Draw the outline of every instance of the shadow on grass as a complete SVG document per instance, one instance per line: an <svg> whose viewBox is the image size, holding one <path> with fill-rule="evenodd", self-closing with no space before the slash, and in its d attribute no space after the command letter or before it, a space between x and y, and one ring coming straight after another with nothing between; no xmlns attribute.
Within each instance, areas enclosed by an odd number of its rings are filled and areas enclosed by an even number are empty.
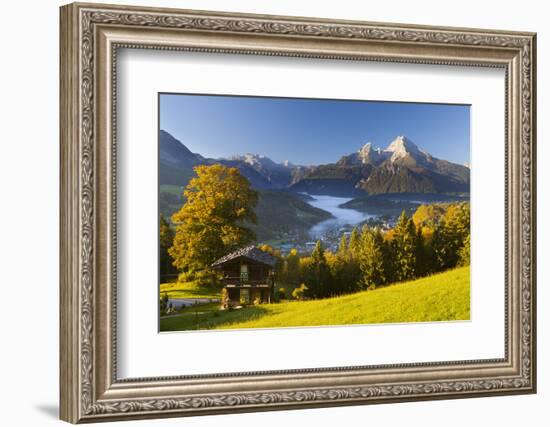
<svg viewBox="0 0 550 427"><path fill-rule="evenodd" d="M225 327L235 323L258 319L268 313L267 309L261 306L253 306L230 310L219 310L219 304L202 304L183 309L179 314L174 315L161 318L160 323L160 332L176 331L199 330L217 329L221 327Z"/></svg>
<svg viewBox="0 0 550 427"><path fill-rule="evenodd" d="M171 291L175 294L181 293L185 295L185 296L179 298L193 298L210 297L214 297L221 298L221 289L200 288L198 289L176 289ZM168 291L169 297L171 290ZM173 297L178 298L178 295Z"/></svg>
<svg viewBox="0 0 550 427"><path fill-rule="evenodd" d="M184 285L179 284L175 284L172 286L166 286L162 285L159 292L161 297L166 294L169 298L221 298L222 288L220 287L205 287L198 286L188 287Z"/></svg>

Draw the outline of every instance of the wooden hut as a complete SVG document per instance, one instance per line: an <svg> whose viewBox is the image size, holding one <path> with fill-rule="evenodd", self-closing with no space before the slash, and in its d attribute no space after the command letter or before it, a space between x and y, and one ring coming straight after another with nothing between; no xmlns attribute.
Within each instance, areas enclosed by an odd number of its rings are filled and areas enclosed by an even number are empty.
<svg viewBox="0 0 550 427"><path fill-rule="evenodd" d="M223 271L224 296L222 303L223 308L228 308L245 305L254 304L269 303L273 297L274 287L274 269L276 262L276 258L270 254L263 251L252 245L235 251L224 256L213 263L212 267Z"/></svg>

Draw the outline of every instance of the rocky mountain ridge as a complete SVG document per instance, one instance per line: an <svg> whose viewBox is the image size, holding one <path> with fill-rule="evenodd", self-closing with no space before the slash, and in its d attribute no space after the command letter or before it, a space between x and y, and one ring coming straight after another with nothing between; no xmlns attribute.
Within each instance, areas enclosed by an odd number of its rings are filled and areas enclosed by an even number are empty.
<svg viewBox="0 0 550 427"><path fill-rule="evenodd" d="M349 197L364 194L403 193L454 193L469 192L470 180L470 171L468 167L436 158L403 135L396 138L384 149L375 146L370 142L366 143L356 152L343 156L334 163L312 166L297 166L288 161L278 163L263 155L249 153L218 159L211 159L192 152L182 143L167 132L160 130L160 158L161 169L181 171L183 176L193 176L192 168L197 165L218 163L237 168L251 183L253 187L261 189L286 189L291 191ZM163 174L161 173L161 184L178 184L175 182L163 182Z"/></svg>

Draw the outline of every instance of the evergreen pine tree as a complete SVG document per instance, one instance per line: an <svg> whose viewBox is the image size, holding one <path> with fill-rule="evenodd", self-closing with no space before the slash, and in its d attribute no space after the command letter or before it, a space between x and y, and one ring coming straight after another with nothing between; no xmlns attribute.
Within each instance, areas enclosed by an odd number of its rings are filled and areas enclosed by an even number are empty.
<svg viewBox="0 0 550 427"><path fill-rule="evenodd" d="M345 234L343 234L340 240L338 251L338 255L340 256L344 256L347 254L348 250L347 239Z"/></svg>
<svg viewBox="0 0 550 427"><path fill-rule="evenodd" d="M351 252L348 247L346 235L343 235L340 241L339 248L335 255L327 258L331 272L331 292L337 294L350 293L360 289L360 285L359 283L361 274L358 262L356 257L352 256Z"/></svg>
<svg viewBox="0 0 550 427"><path fill-rule="evenodd" d="M176 271L172 264L173 261L171 257L168 252L173 243L174 237L174 230L170 227L169 223L165 219L161 213L160 217L159 226L159 272L162 281L166 275L173 273Z"/></svg>
<svg viewBox="0 0 550 427"><path fill-rule="evenodd" d="M285 262L286 272L286 281L293 287L298 286L300 278L299 265L300 257L298 254L297 250L293 248L289 253L286 258Z"/></svg>
<svg viewBox="0 0 550 427"><path fill-rule="evenodd" d="M359 249L360 243L360 235L359 230L355 227L354 227L351 233L349 242L348 247L348 249L352 256L356 255Z"/></svg>
<svg viewBox="0 0 550 427"><path fill-rule="evenodd" d="M364 288L369 289L386 282L386 276L384 266L384 243L383 238L379 230L374 230L364 229L361 236L360 248L358 252L358 261L361 273L361 283Z"/></svg>
<svg viewBox="0 0 550 427"><path fill-rule="evenodd" d="M320 240L318 240L314 249L311 254L313 275L311 285L306 283L308 286L309 292L316 298L322 298L330 295L331 280L329 267L325 257L323 245Z"/></svg>
<svg viewBox="0 0 550 427"><path fill-rule="evenodd" d="M462 247L459 251L459 258L458 265L463 266L471 265L470 264L470 234L467 234Z"/></svg>
<svg viewBox="0 0 550 427"><path fill-rule="evenodd" d="M447 228L445 219L442 219L435 227L432 238L432 242L431 244L433 256L433 271L437 272L448 268L449 262L449 253L448 255L449 248L448 241Z"/></svg>
<svg viewBox="0 0 550 427"><path fill-rule="evenodd" d="M435 228L432 240L432 249L434 254L435 270L440 271L452 268L465 262L469 255L470 215L470 208L469 203L459 203L448 206L445 215ZM465 246L467 240L468 242L467 248Z"/></svg>
<svg viewBox="0 0 550 427"><path fill-rule="evenodd" d="M446 267L449 268L455 267L460 261L460 252L465 243L466 238L470 233L470 207L469 203L461 203L449 206L445 216L446 218L446 237L448 246L447 253L448 258Z"/></svg>
<svg viewBox="0 0 550 427"><path fill-rule="evenodd" d="M396 281L401 281L414 278L416 275L418 248L418 242L416 228L412 219L408 217L405 211L403 211L394 229L394 233L392 241L392 249L394 260L394 272Z"/></svg>

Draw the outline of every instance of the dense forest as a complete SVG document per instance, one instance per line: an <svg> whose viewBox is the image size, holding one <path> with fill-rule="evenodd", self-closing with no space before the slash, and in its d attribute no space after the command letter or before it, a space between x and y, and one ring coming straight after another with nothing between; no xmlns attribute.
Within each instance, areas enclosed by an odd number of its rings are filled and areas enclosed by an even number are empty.
<svg viewBox="0 0 550 427"><path fill-rule="evenodd" d="M320 240L310 254L302 254L294 249L286 256L266 244L259 248L277 257L276 274L277 293L280 298L312 299L323 298L375 288L387 284L409 280L463 265L468 265L470 256L470 207L468 202L420 205L411 217L404 210L394 227L388 230L366 226L354 228L349 237L344 233L337 251L327 251ZM213 261L236 248L255 241L256 237L252 228L256 218L254 208L258 202L258 194L236 169L218 165L196 167L197 177L193 178L185 189L186 203L171 218L176 227L175 231L161 215L160 222L160 256L161 272L179 272L181 281L199 280L206 286L216 286L220 279L210 266Z"/></svg>
<svg viewBox="0 0 550 427"><path fill-rule="evenodd" d="M443 271L458 266L469 265L470 257L470 219L469 202L442 205L421 205L412 217L403 212L394 228L384 232L379 228L365 226L361 229L355 228L349 238L342 236L339 249L335 252L324 250L322 242L318 241L312 253L308 255L301 255L294 249L285 257L266 245L259 248L276 256L278 260L277 271L278 283L283 289L279 291L281 297L290 293L296 298L323 298L375 288L379 286L412 279Z"/></svg>

